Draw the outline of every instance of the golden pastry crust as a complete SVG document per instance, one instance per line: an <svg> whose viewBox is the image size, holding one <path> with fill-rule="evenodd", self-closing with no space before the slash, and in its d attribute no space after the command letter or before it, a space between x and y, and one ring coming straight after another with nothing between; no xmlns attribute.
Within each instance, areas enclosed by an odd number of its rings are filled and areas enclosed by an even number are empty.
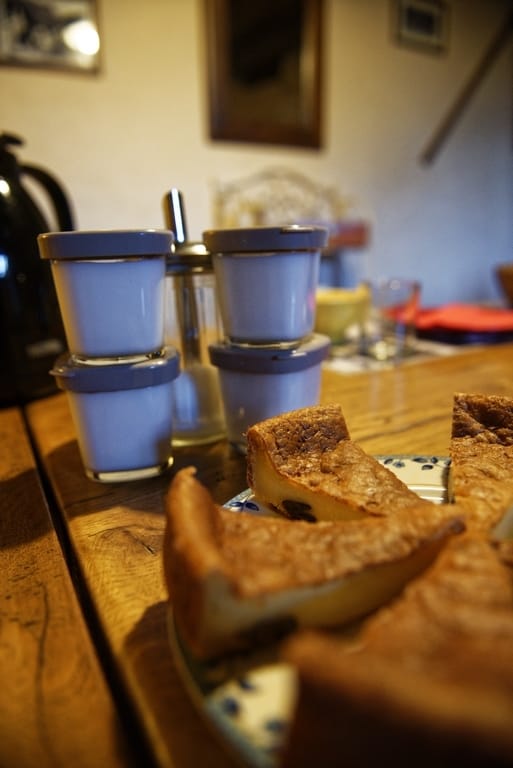
<svg viewBox="0 0 513 768"><path fill-rule="evenodd" d="M242 613L245 601L261 601L293 591L312 588L368 570L403 562L405 567L400 579L401 584L432 561L448 537L461 532L465 526L453 505L420 504L416 509L404 510L389 518L367 518L359 521L306 523L233 511L216 505L206 490L194 477L194 471L190 468L178 472L171 485L166 504L167 521L164 554L164 572L176 619L188 643L203 655L209 654L209 638L202 635L208 581L217 579L232 601L239 601ZM377 592L386 594L376 572ZM238 638L226 638L227 646Z"/></svg>
<svg viewBox="0 0 513 768"><path fill-rule="evenodd" d="M209 492L199 483L191 487L194 473L193 467L179 472L171 483L165 501L166 522L163 545L163 573L167 592L172 604L175 616L179 616L185 637L193 637L195 628L203 610L204 584L210 572L215 571L218 566L219 558L216 543L219 533L217 516L209 514L212 501ZM205 510L205 514L198 514L198 510Z"/></svg>
<svg viewBox="0 0 513 768"><path fill-rule="evenodd" d="M446 538L448 534L461 533L465 527L454 506L422 505L417 508L400 512L390 518L354 520L343 522L320 522L314 526L301 522L293 524L283 519L263 517L217 508L222 532L218 541L220 556L233 581L233 589L243 597L252 597L297 586L319 584L331 579L349 575L364 568L407 558L417 547Z"/></svg>
<svg viewBox="0 0 513 768"><path fill-rule="evenodd" d="M366 768L393 760L395 766L410 765L413 753L415 766L443 765L474 766L511 765L513 761L513 594L511 575L487 541L479 535L465 534L449 541L434 564L406 588L401 598L369 619L355 645L345 646L332 637L316 633L298 634L285 645L283 657L298 669L300 684L298 705L282 765L297 768L313 764L315 745L323 744L324 765Z"/></svg>
<svg viewBox="0 0 513 768"><path fill-rule="evenodd" d="M276 472L292 481L303 473L308 473L308 484L318 490L323 490L321 486L323 479L320 466L322 457L325 452L332 450L342 441L350 441L348 429L341 408L337 405L322 405L301 409L264 420L250 427L247 433L247 476L248 486L254 490L257 482L258 461L263 454L269 458ZM271 500L261 498L266 502Z"/></svg>
<svg viewBox="0 0 513 768"><path fill-rule="evenodd" d="M489 532L492 527L498 523L506 511L513 503L513 400L506 397L457 393L454 397L452 431L450 453L451 457L450 492L456 502L465 506L469 525L484 532Z"/></svg>
<svg viewBox="0 0 513 768"><path fill-rule="evenodd" d="M464 393L456 393L453 399L452 438L467 437L477 438L481 443L508 445L513 445L513 399L505 396Z"/></svg>
<svg viewBox="0 0 513 768"><path fill-rule="evenodd" d="M418 505L420 498L392 472L350 439L340 405L310 407L275 417L252 426L247 432L247 478L249 486L260 500L286 516L315 520L359 518L368 515L388 515L411 505Z"/></svg>
<svg viewBox="0 0 513 768"><path fill-rule="evenodd" d="M370 456L357 444L351 441L339 442L332 451L327 451L321 456L318 476L304 477L304 482L314 490L317 487L352 506L363 514L388 515L410 506L419 504L419 496L408 488L394 473Z"/></svg>
<svg viewBox="0 0 513 768"><path fill-rule="evenodd" d="M307 455L317 452L322 452L332 449L342 440L350 440L348 428L340 406L336 404L330 404L307 407L269 418L248 429L250 436L257 434L268 450L272 451L276 465L285 469L290 461L294 462L298 456Z"/></svg>
<svg viewBox="0 0 513 768"><path fill-rule="evenodd" d="M234 511L215 504L206 490L195 478L193 468L178 471L171 485L167 506L167 520L175 549L186 553L190 567L201 577L213 570L221 571L232 580L234 591L247 598L300 585L324 582L341 575L348 575L367 566L406 558L418 546L465 530L463 517L455 505L419 504L417 508L404 510L389 518L342 521L323 521L315 525L303 522L294 523L278 517L257 516L250 513Z"/></svg>
<svg viewBox="0 0 513 768"><path fill-rule="evenodd" d="M494 546L474 531L447 543L435 564L422 576L407 587L403 598L389 608L384 609L368 622L362 634L362 643L371 648L377 648L383 654L391 655L404 654L405 647L410 649L403 659L430 659L434 650L454 651L455 657L474 645L479 646L484 642L497 647L509 646L513 655L513 584L510 573L501 561ZM468 669L465 674L479 677L481 669ZM458 639L464 640L464 646L459 646ZM513 686L513 666L510 679Z"/></svg>

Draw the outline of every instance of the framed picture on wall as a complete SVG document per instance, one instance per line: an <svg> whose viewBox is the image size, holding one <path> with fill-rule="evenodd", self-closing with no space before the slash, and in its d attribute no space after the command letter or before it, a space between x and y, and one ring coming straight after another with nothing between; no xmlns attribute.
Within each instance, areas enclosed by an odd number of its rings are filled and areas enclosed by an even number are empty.
<svg viewBox="0 0 513 768"><path fill-rule="evenodd" d="M422 49L427 52L438 53L446 50L448 43L448 9L446 3L441 0L392 0L393 34L397 44Z"/></svg>
<svg viewBox="0 0 513 768"><path fill-rule="evenodd" d="M96 72L99 66L100 38L98 28L96 0L18 0L0 0L0 65L73 70L88 72Z"/></svg>
<svg viewBox="0 0 513 768"><path fill-rule="evenodd" d="M317 148L321 146L321 102L322 88L321 65L323 50L323 0L204 0L208 84L209 96L210 137L215 140L310 147Z"/></svg>

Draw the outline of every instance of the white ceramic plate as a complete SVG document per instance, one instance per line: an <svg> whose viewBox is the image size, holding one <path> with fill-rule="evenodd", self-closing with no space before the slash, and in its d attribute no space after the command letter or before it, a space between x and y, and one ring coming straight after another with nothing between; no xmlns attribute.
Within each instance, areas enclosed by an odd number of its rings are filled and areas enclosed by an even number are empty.
<svg viewBox="0 0 513 768"><path fill-rule="evenodd" d="M277 768L279 754L294 705L295 695L295 674L288 665L278 662L272 648L260 653L234 655L220 662L202 664L193 658L178 637L173 621L170 615L169 631L174 657L187 689L199 710L213 729L242 764L251 768ZM432 456L406 456L390 455L378 457L379 461L391 470L421 497L440 503L446 500L447 475L449 464L449 458ZM247 489L224 505L235 510L267 515L269 511Z"/></svg>

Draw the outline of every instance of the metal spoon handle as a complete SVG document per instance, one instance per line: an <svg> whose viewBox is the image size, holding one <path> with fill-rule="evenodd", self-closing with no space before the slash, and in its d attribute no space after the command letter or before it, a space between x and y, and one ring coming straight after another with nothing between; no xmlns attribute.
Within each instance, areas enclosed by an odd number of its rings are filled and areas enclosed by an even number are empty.
<svg viewBox="0 0 513 768"><path fill-rule="evenodd" d="M176 188L172 188L164 197L164 213L167 227L173 232L176 245L180 245L186 242L188 238L187 228L185 216L185 211L182 192Z"/></svg>
<svg viewBox="0 0 513 768"><path fill-rule="evenodd" d="M194 280L192 274L175 274L176 306L176 314L179 327L182 350L183 363L185 367L201 361L199 316L195 293ZM188 239L184 205L182 192L173 187L164 197L164 210L167 227L174 233L175 250L179 251L181 246L185 245Z"/></svg>

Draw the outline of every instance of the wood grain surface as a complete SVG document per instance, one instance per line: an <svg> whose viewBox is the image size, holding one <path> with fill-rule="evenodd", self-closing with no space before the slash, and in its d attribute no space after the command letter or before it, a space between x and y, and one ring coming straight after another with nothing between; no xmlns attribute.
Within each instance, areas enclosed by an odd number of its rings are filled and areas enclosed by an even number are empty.
<svg viewBox="0 0 513 768"><path fill-rule="evenodd" d="M488 347L463 347L456 354L430 359L423 359L418 362L377 371L345 375L324 371L321 401L341 403L352 438L361 444L367 452L374 454L394 453L447 455L450 440L453 396L456 391L513 395L513 344L506 344Z"/></svg>
<svg viewBox="0 0 513 768"><path fill-rule="evenodd" d="M159 766L216 767L236 765L214 735L208 730L183 687L171 655L167 626L168 614L162 571L162 543L164 528L164 496L170 481L170 476L119 484L102 484L90 480L85 476L65 395L58 395L28 406L28 418L65 522L76 558L77 569L92 600L100 626L108 644L116 672L152 745L154 759ZM226 501L245 486L245 460L224 442L195 449L176 449L173 471L184 465L196 465L200 477L212 490L218 501Z"/></svg>
<svg viewBox="0 0 513 768"><path fill-rule="evenodd" d="M5 768L76 766L126 766L134 764L128 750L127 731L122 729L77 600L56 534L51 522L20 411L14 408L0 411L0 619L0 765Z"/></svg>
<svg viewBox="0 0 513 768"><path fill-rule="evenodd" d="M200 479L208 486L219 503L227 500L246 487L244 459L223 442L205 448L176 450L174 468L165 477L116 485L98 484L85 477L65 396L60 394L28 406L27 417L69 535L79 574L89 595L127 699L131 701L148 738L157 764L164 767L187 768L236 765L209 731L184 690L172 658L167 633L167 598L162 578L163 500L173 471L188 464L196 465ZM353 439L370 453L407 453L447 455L450 437L453 392L462 391L513 394L513 345L462 350L461 354L410 364L387 370L352 375L323 371L321 402L341 403Z"/></svg>

